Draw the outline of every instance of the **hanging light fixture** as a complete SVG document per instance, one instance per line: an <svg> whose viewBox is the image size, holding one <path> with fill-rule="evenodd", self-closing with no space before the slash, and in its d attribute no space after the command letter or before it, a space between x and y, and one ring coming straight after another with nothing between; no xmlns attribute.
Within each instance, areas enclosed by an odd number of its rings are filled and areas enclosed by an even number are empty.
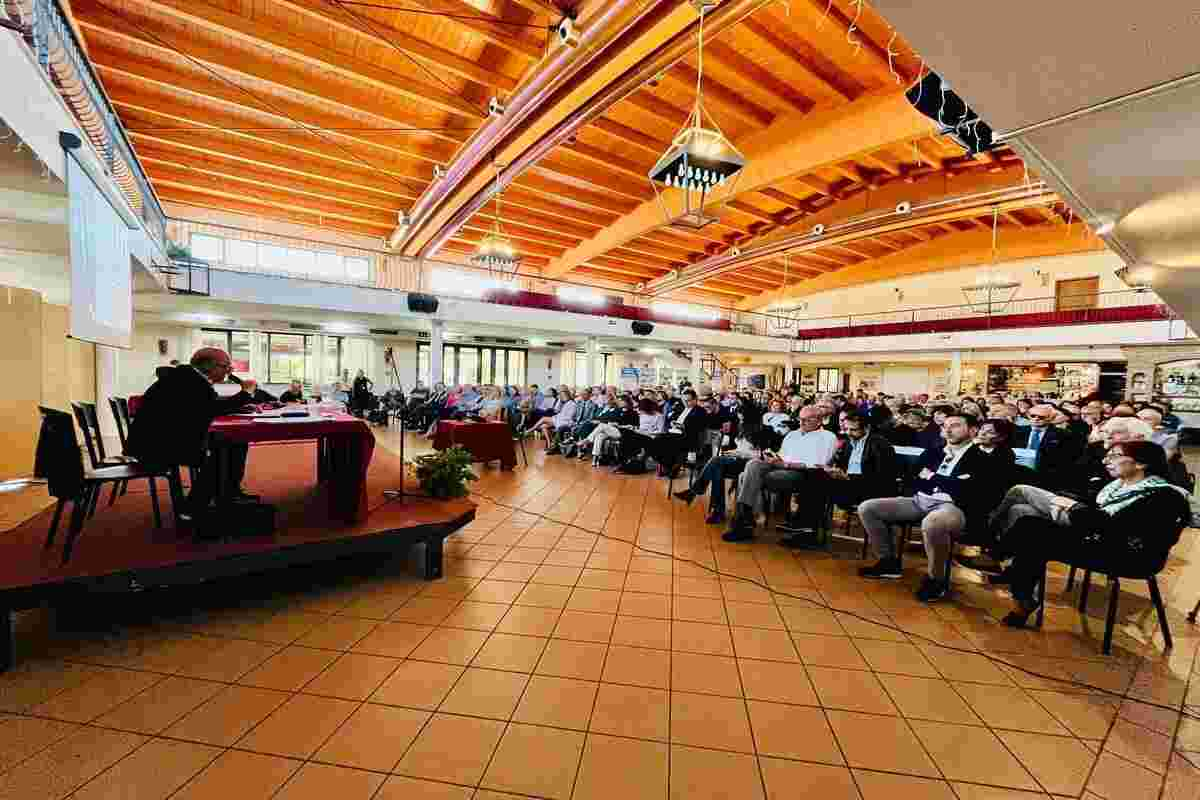
<svg viewBox="0 0 1200 800"><path fill-rule="evenodd" d="M668 224L677 224L698 229L716 220L704 213L705 203L719 192L725 200L735 193L736 180L745 164L745 158L722 132L712 116L704 110L702 94L704 27L705 15L717 5L716 0L691 0L700 15L696 91L695 101L691 113L669 146L647 175ZM682 206L677 215L668 210L664 189L680 189Z"/></svg>
<svg viewBox="0 0 1200 800"><path fill-rule="evenodd" d="M495 189L496 213L491 230L478 243L474 254L468 259L472 265L487 269L491 276L502 281L510 281L515 275L521 261L521 256L512 242L502 231L502 190L500 182L500 172L497 168Z"/></svg>
<svg viewBox="0 0 1200 800"><path fill-rule="evenodd" d="M961 288L968 303L973 306L979 306L978 310L987 314L1002 311L1014 300L1021 283L1012 280L1010 276L995 269L998 252L997 246L999 206L993 208L992 242L989 267L985 275L979 281Z"/></svg>

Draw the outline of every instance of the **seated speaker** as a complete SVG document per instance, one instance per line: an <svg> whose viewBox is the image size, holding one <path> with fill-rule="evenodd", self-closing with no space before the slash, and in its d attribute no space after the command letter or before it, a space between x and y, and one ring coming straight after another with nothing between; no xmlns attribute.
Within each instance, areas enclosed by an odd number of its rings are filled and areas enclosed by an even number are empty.
<svg viewBox="0 0 1200 800"><path fill-rule="evenodd" d="M420 293L408 293L407 300L409 310L416 313L423 313L432 314L437 312L439 305L438 297L432 295Z"/></svg>
<svg viewBox="0 0 1200 800"><path fill-rule="evenodd" d="M642 321L633 321L631 324L632 333L636 335L648 335L652 332L654 328L653 324Z"/></svg>
<svg viewBox="0 0 1200 800"><path fill-rule="evenodd" d="M949 83L936 73L930 71L925 77L906 92L906 97L915 109L941 126L939 133L948 135L962 146L972 155L989 150L995 146L991 127L953 91Z"/></svg>

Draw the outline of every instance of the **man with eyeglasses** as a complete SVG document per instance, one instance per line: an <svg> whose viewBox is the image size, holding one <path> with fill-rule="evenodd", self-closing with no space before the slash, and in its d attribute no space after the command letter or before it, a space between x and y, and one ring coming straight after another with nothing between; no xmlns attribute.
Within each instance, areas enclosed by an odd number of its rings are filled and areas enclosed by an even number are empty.
<svg viewBox="0 0 1200 800"><path fill-rule="evenodd" d="M931 603L944 597L949 589L947 566L953 544L968 527L984 524L993 488L1000 478L997 460L973 444L980 423L970 414L956 412L947 416L943 424L944 447L926 450L922 456L911 496L871 499L859 504L859 515L869 540L879 558L877 564L859 569L860 576L873 579L897 579L903 577L901 557L892 525L919 523L928 559L928 571L917 593L918 600Z"/></svg>
<svg viewBox="0 0 1200 800"><path fill-rule="evenodd" d="M186 522L208 507L217 491L215 478L217 471L208 454L208 430L214 418L237 411L253 401L243 389L228 397L219 396L212 385L225 382L230 376L232 364L229 354L217 348L201 348L194 353L189 364L176 366L147 389L130 428L126 449L141 463L153 467L175 467L186 465L194 468L192 486L187 499L187 511L180 516ZM230 495L233 499L256 500L255 496L245 494L240 487L248 448L243 445L231 453L233 473L230 477Z"/></svg>
<svg viewBox="0 0 1200 800"><path fill-rule="evenodd" d="M1038 484L1051 489L1070 481L1073 467L1083 454L1086 444L1080 437L1053 425L1060 410L1049 404L1037 404L1028 411L1029 427L1018 429L1012 444L1016 448L1024 448L1034 451L1034 467Z"/></svg>

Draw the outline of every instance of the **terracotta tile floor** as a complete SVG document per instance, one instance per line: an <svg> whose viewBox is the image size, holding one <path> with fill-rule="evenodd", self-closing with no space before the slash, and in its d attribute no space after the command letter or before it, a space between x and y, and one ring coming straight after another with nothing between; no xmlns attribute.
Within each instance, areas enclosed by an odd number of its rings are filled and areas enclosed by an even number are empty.
<svg viewBox="0 0 1200 800"><path fill-rule="evenodd" d="M1199 585L1194 530L1177 547L1165 580L1176 647L1166 654L1139 587L1126 586L1113 657L1099 654L1105 588L1097 584L1089 617L1074 612L1061 575L1053 578L1045 631L1011 631L997 625L1008 598L985 587L961 582L951 600L926 608L911 596L922 560L914 553L902 583L866 583L855 577L857 545L838 544L835 555L784 551L770 533L749 545L726 545L702 520L703 506L667 502L665 483L650 476L622 477L531 449L531 467L510 473L482 469L477 520L447 541L445 579L425 584L407 561L351 564L224 583L188 592L120 600L71 625L40 611L19 616L20 662L0 679L0 798L185 800L279 798L551 798L555 800L827 797L836 800L939 798L966 800L1200 798L1200 635L1181 618ZM1069 680L1162 703L1165 709L1123 700Z"/></svg>

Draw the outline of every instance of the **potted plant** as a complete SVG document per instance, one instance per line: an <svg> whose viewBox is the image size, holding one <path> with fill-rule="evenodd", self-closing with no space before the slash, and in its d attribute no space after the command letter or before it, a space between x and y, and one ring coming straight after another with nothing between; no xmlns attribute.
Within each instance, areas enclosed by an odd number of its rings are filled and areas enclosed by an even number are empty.
<svg viewBox="0 0 1200 800"><path fill-rule="evenodd" d="M416 475L423 490L430 496L443 499L461 497L468 494L467 481L479 480L470 468L472 461L472 454L460 446L455 446L442 451L421 456L416 459Z"/></svg>

